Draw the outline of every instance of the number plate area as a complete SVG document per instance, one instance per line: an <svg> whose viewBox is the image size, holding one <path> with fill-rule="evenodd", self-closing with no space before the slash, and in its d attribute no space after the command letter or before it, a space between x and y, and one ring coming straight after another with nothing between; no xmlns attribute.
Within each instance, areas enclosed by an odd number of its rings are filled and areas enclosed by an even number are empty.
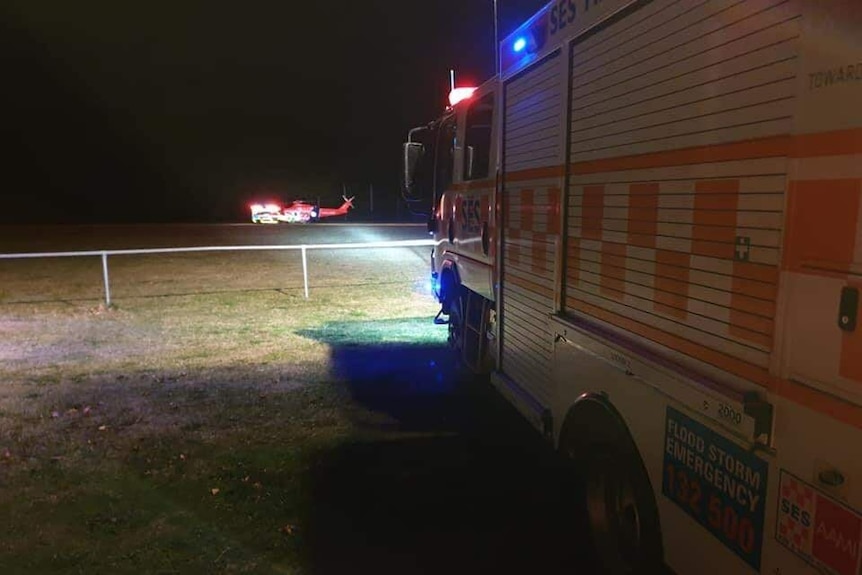
<svg viewBox="0 0 862 575"><path fill-rule="evenodd" d="M666 414L663 468L662 493L754 569L760 569L768 464L754 454L672 407L668 406Z"/></svg>

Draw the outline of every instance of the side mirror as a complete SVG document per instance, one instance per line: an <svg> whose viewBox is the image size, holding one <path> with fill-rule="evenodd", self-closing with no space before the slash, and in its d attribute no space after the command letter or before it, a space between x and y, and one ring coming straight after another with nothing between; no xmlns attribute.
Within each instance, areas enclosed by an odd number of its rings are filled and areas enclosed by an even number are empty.
<svg viewBox="0 0 862 575"><path fill-rule="evenodd" d="M417 166L424 152L424 148L423 144L415 142L408 142L403 144L403 173L402 186L405 195L409 197L415 195L415 179Z"/></svg>

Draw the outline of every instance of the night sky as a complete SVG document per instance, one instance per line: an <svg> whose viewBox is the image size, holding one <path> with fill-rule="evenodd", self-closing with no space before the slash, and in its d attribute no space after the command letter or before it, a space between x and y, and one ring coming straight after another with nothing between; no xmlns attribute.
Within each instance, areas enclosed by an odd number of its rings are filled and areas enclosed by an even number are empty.
<svg viewBox="0 0 862 575"><path fill-rule="evenodd" d="M448 91L448 69L455 68L458 85L475 85L493 74L493 0L427 0L205 1L6 0L0 7L0 100L4 146L0 223L208 222L247 221L247 204L254 199L319 198L325 204L338 203L344 186L356 199L356 214L387 219L397 215L400 146L409 128L427 122L442 111ZM501 38L543 5L545 0L498 0ZM369 214L369 185L374 187L374 214Z"/></svg>

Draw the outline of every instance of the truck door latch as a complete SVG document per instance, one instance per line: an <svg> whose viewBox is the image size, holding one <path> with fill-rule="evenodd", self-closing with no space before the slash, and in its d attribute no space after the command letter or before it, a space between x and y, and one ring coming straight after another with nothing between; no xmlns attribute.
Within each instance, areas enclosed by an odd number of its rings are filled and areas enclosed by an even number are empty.
<svg viewBox="0 0 862 575"><path fill-rule="evenodd" d="M773 405L765 401L755 392L750 392L745 394L743 401L744 413L754 419L754 443L766 446L772 445L773 413Z"/></svg>
<svg viewBox="0 0 862 575"><path fill-rule="evenodd" d="M851 332L855 331L857 323L859 296L859 288L847 286L842 289L839 309L838 324L839 328L844 331Z"/></svg>

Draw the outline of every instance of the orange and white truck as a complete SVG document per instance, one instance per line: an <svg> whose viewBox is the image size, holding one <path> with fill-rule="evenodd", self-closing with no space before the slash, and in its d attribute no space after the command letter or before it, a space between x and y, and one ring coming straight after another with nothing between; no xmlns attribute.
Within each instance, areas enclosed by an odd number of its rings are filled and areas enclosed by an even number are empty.
<svg viewBox="0 0 862 575"><path fill-rule="evenodd" d="M858 306L862 287L862 0L553 0L499 44L499 74L448 107L439 119L412 131L404 151L404 183L409 199L429 205L436 244L432 256L432 276L453 344L471 368L490 371L492 384L573 463L579 474L596 555L609 573L736 573L860 575L862 562L862 323Z"/></svg>

